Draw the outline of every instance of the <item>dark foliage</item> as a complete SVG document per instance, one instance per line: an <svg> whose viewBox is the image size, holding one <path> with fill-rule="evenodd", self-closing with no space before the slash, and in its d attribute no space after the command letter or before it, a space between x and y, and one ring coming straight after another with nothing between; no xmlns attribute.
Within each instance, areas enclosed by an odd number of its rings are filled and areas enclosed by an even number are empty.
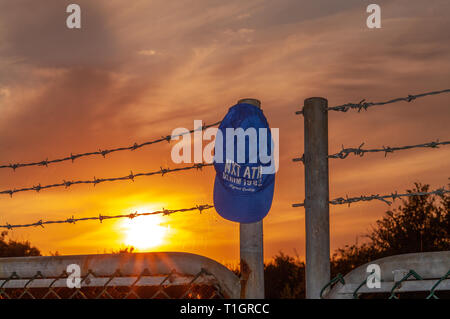
<svg viewBox="0 0 450 319"><path fill-rule="evenodd" d="M6 241L7 231L0 233L0 257L10 257L33 256L39 256L41 255L40 251L36 247L32 247L30 243L27 241L22 242L16 241L10 239Z"/></svg>
<svg viewBox="0 0 450 319"><path fill-rule="evenodd" d="M278 255L276 255L271 263L265 265L264 273L265 275L265 286L266 298L286 298L293 299L304 298L305 292L305 266L303 262L299 261L299 259L286 255L281 251Z"/></svg>

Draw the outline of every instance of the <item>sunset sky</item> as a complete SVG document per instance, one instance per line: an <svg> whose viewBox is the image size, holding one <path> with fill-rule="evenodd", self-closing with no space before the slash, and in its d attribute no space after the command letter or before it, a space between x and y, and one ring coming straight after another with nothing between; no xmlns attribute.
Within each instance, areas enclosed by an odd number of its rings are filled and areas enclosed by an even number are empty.
<svg viewBox="0 0 450 319"><path fill-rule="evenodd" d="M354 0L251 0L245 1L193 0L189 1L111 0L0 0L0 164L36 161L120 146L128 146L168 135L175 127L193 129L194 119L212 123L220 120L239 98L250 97L259 99L270 126L280 130L280 164L272 209L264 221L265 258L270 258L279 251L305 256L304 209L290 206L304 200L304 166L291 160L303 153L303 117L294 114L309 96L327 97L330 106L363 100L376 101L450 88L450 1L400 0L376 1L381 7L382 29L368 29L366 7L372 1ZM239 257L239 224L224 220L212 209L201 214L194 212L129 220L93 221L14 230L8 236L17 240L28 240L45 254L57 251L61 254L105 253L136 243L138 251L182 251L205 255L223 263L234 263ZM212 204L215 170L209 167L202 170L139 178L132 182L116 182L19 193L11 197L0 194L0 224L13 224L66 218L117 214L192 207L198 204ZM363 142L367 148L408 145L449 139L450 93L413 101L371 108L367 112L329 113L329 153L338 152L342 146L357 147ZM330 160L330 197L388 194L394 191L404 192L417 181L430 184L434 189L448 184L450 147L444 146L439 149L422 149L397 152L386 157L381 153ZM0 169L0 190L73 180L112 177L157 170L161 167L177 167L170 158L172 144L161 143L131 152L119 152L105 157L95 156L43 167L27 167L16 170ZM362 238L389 207L380 201L330 207L331 251ZM82 30L71 30L66 27L66 5L78 3L82 11Z"/></svg>

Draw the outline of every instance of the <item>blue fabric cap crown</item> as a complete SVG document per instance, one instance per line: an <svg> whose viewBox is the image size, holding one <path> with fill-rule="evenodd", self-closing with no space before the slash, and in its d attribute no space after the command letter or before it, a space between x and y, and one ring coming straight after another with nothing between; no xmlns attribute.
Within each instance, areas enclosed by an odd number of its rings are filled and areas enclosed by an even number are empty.
<svg viewBox="0 0 450 319"><path fill-rule="evenodd" d="M262 111L256 106L245 103L240 103L230 108L220 125L216 138L214 164L216 175L214 189L214 203L216 211L225 219L242 223L250 223L262 220L270 210L274 192L275 170L271 170L267 173L264 168L268 169L273 163L272 137L268 123ZM234 135L228 129L232 129L247 133L241 136L240 140ZM220 144L219 132L223 138Z"/></svg>

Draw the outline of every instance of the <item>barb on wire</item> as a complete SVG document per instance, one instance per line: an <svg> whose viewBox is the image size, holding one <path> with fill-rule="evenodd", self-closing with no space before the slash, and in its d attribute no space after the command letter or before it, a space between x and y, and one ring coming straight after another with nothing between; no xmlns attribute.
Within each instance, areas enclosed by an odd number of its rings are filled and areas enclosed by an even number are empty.
<svg viewBox="0 0 450 319"><path fill-rule="evenodd" d="M346 198L340 197L329 201L330 204L336 205L347 204L350 206L351 203L366 201L379 200L391 206L392 202L386 199L392 199L393 202L395 199L403 197L421 196L430 195L443 195L450 192L449 190L442 188L436 190L428 192L412 192L401 194L399 194L396 192L389 195L384 195L380 196L379 194L374 195L355 197L349 198L347 195ZM306 202L293 204L292 207L304 207L306 203Z"/></svg>
<svg viewBox="0 0 450 319"><path fill-rule="evenodd" d="M414 95L408 95L407 97L403 97L392 99L387 101L379 102L365 102L365 98L358 103L349 103L337 106L329 107L326 109L329 111L335 111L346 112L351 109L355 109L359 112L362 110L366 110L370 107L375 106L379 106L398 102L403 101L410 102L422 97L439 94L446 93L450 93L450 89L447 89L439 91L435 91ZM294 113L296 114L303 114L303 109Z"/></svg>
<svg viewBox="0 0 450 319"><path fill-rule="evenodd" d="M210 166L214 165L212 163L206 164L202 163L198 163L191 166L182 167L173 169L167 168L166 169L161 167L160 170L154 171L153 172L139 173L134 174L133 172L126 176L119 177L105 178L97 178L95 177L91 180L86 180L68 181L64 180L60 183L51 184L43 186L39 184L35 186L0 191L0 194L7 194L12 197L16 193L28 191L34 191L39 192L40 190L52 188L63 187L67 188L73 185L80 184L93 184L94 186L101 183L108 182L120 181L129 180L133 181L137 177L157 175L163 176L168 173L191 170L194 169L200 170L204 167Z"/></svg>
<svg viewBox="0 0 450 319"><path fill-rule="evenodd" d="M208 125L204 125L195 129L180 134L163 136L160 138L154 140L141 143L140 144L136 143L130 146L126 147L120 147L109 149L100 149L97 151L76 154L72 154L72 153L68 156L60 158L50 160L48 159L36 162L20 163L16 163L0 165L0 169L5 168L9 168L15 170L19 168L33 166L44 166L48 167L49 164L58 163L68 161L74 162L77 158L92 156L96 155L100 155L105 158L109 154L116 152L123 151L133 151L142 147L158 143L165 141L170 142L172 138L190 134L196 131L202 131L208 128L213 127L218 125L222 122L220 121Z"/></svg>
<svg viewBox="0 0 450 319"><path fill-rule="evenodd" d="M5 228L10 230L15 228L36 227L44 227L44 225L53 224L74 224L79 221L98 220L101 224L103 220L112 219L127 218L132 219L141 216L160 215L169 215L180 212L188 212L197 210L201 213L206 210L210 209L215 206L207 204L205 205L199 205L190 208L169 210L163 208L162 210L145 213L135 213L115 215L102 215L90 217L78 218L71 217L63 220L56 220L44 221L41 219L38 221L33 223L12 225L8 223L4 225L0 225L0 228Z"/></svg>
<svg viewBox="0 0 450 319"><path fill-rule="evenodd" d="M441 142L437 141L430 142L421 144L404 146L394 147L384 146L378 149L364 149L361 147L365 144L363 143L357 148L345 148L342 145L342 150L339 152L328 156L328 158L334 158L343 159L347 158L349 154L353 154L362 157L366 153L384 152L386 157L388 153L392 153L399 150L405 150L417 148L439 148L440 145L450 145L450 141L445 141ZM302 157L293 159L294 162L303 162L304 164L305 158L303 154Z"/></svg>

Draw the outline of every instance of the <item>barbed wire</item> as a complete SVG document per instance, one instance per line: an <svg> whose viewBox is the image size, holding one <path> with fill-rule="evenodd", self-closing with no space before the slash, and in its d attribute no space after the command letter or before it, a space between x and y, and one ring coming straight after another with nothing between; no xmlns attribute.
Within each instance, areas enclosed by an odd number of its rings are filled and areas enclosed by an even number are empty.
<svg viewBox="0 0 450 319"><path fill-rule="evenodd" d="M363 143L357 148L345 148L342 145L342 150L339 152L328 156L328 158L334 158L343 159L347 158L349 154L353 154L362 157L366 153L384 152L386 157L388 153L392 153L399 150L405 150L417 148L439 148L440 145L450 145L450 141L446 141L440 142L439 140L435 141L421 144L395 147L384 146L379 149L362 149ZM304 164L305 158L303 153L302 157L293 159L294 162L303 162Z"/></svg>
<svg viewBox="0 0 450 319"><path fill-rule="evenodd" d="M366 201L379 200L391 206L392 202L386 199L391 198L394 202L396 198L407 197L419 196L432 195L438 195L442 196L447 193L450 193L450 190L442 188L436 190L428 192L410 192L402 194L399 194L396 192L389 195L384 195L380 196L379 194L374 195L355 197L349 198L347 195L346 198L340 197L329 201L329 203L335 205L348 204L349 207L351 203ZM291 206L293 207L304 207L306 203L306 199L303 203L296 203Z"/></svg>
<svg viewBox="0 0 450 319"><path fill-rule="evenodd" d="M44 225L53 224L65 224L63 223L74 224L80 221L98 220L102 223L103 220L113 219L126 218L132 219L140 216L161 215L169 215L180 212L187 212L199 210L200 214L205 210L211 209L215 206L207 204L205 205L199 205L190 208L169 210L163 208L162 210L145 213L136 213L113 215L103 215L99 214L99 216L78 218L74 218L74 216L64 220L54 220L44 221L41 219L38 221L33 223L12 225L8 223L0 226L0 228L5 228L10 230L14 228L39 227L38 226L44 227Z"/></svg>
<svg viewBox="0 0 450 319"><path fill-rule="evenodd" d="M33 166L46 166L46 167L50 164L63 162L68 161L74 162L77 158L99 155L106 157L106 155L116 152L123 151L133 151L142 147L158 143L165 141L170 142L174 137L178 137L190 134L196 131L202 131L220 124L222 122L220 121L208 125L204 125L200 127L181 134L173 135L162 136L161 138L139 144L135 143L133 145L126 147L121 147L109 149L101 149L97 151L75 154L71 153L70 156L49 160L48 159L36 162L22 163L9 164L5 165L0 165L0 169L5 168L10 168L14 170L14 171L19 168Z"/></svg>
<svg viewBox="0 0 450 319"><path fill-rule="evenodd" d="M119 181L128 180L134 181L134 178L139 177L146 176L159 175L163 176L168 173L191 170L194 169L200 170L204 167L212 166L212 163L207 164L199 163L192 166L181 167L172 169L168 168L165 169L161 167L160 170L156 171L143 173L139 173L135 174L131 171L129 175L120 177L104 178L99 179L95 177L91 180L64 181L60 183L51 184L42 186L39 184L35 186L16 189L12 189L0 191L0 194L7 194L12 197L16 193L28 191L34 191L38 192L44 189L63 187L67 188L73 185L80 184L93 184L94 186L100 183L107 182Z"/></svg>
<svg viewBox="0 0 450 319"><path fill-rule="evenodd" d="M351 109L356 109L359 113L362 109L366 110L370 107L375 106L379 106L398 102L403 101L410 102L422 97L433 95L436 95L444 93L450 93L450 89L444 89L446 90L428 92L414 95L409 95L406 97L401 97L381 102L366 102L365 98L358 103L349 103L337 106L329 107L326 109L329 111L335 111L346 112ZM304 108L300 111L296 111L295 114L303 114Z"/></svg>

